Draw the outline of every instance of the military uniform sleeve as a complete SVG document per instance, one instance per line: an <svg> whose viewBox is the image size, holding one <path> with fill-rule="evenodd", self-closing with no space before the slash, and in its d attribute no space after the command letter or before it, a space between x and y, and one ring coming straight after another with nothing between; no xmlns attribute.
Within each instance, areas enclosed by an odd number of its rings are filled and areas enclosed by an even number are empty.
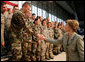
<svg viewBox="0 0 85 62"><path fill-rule="evenodd" d="M12 17L11 26L12 24L14 28L19 30L25 26L25 21L24 17L21 13L17 12L18 13L14 13Z"/></svg>
<svg viewBox="0 0 85 62"><path fill-rule="evenodd" d="M80 59L80 61L84 61L84 42L82 38L78 38L77 44L77 48L79 53Z"/></svg>

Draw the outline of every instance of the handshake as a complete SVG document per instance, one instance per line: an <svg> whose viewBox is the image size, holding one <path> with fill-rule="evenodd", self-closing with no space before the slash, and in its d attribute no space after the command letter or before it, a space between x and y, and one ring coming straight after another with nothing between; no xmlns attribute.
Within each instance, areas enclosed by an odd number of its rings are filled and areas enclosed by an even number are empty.
<svg viewBox="0 0 85 62"><path fill-rule="evenodd" d="M44 35L38 34L37 35L38 39L41 40L46 40L46 37Z"/></svg>

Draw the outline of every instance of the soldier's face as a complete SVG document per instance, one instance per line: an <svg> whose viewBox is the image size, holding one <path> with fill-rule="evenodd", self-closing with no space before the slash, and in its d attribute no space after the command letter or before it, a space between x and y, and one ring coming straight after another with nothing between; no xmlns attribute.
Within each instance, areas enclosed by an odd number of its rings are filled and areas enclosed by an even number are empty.
<svg viewBox="0 0 85 62"><path fill-rule="evenodd" d="M31 11L26 12L25 14L27 17L28 18L32 17L31 16Z"/></svg>
<svg viewBox="0 0 85 62"><path fill-rule="evenodd" d="M46 21L43 21L43 26L46 26L47 25Z"/></svg>
<svg viewBox="0 0 85 62"><path fill-rule="evenodd" d="M3 5L1 8L1 12L4 13L5 12L7 8L6 9L6 5Z"/></svg>
<svg viewBox="0 0 85 62"><path fill-rule="evenodd" d="M14 10L14 12L17 12L19 10L18 7L15 7Z"/></svg>
<svg viewBox="0 0 85 62"><path fill-rule="evenodd" d="M47 17L47 21L50 21L49 17L48 19Z"/></svg>
<svg viewBox="0 0 85 62"><path fill-rule="evenodd" d="M25 11L31 10L30 9L30 5L26 5L25 7Z"/></svg>
<svg viewBox="0 0 85 62"><path fill-rule="evenodd" d="M40 19L38 19L37 23L38 21L38 26L40 23Z"/></svg>
<svg viewBox="0 0 85 62"><path fill-rule="evenodd" d="M40 17L40 21L42 21L42 19L44 18Z"/></svg>
<svg viewBox="0 0 85 62"><path fill-rule="evenodd" d="M36 22L37 26L38 25L40 24L40 20L39 18Z"/></svg>
<svg viewBox="0 0 85 62"><path fill-rule="evenodd" d="M48 23L48 27L52 26L51 25L51 23Z"/></svg>
<svg viewBox="0 0 85 62"><path fill-rule="evenodd" d="M33 15L32 18L35 19L35 15Z"/></svg>

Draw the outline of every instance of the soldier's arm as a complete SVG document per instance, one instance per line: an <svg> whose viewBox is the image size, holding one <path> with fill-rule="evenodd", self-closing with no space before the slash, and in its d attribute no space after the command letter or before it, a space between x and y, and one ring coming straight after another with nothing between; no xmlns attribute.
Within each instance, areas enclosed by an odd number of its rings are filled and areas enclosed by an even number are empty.
<svg viewBox="0 0 85 62"><path fill-rule="evenodd" d="M1 17L1 45L4 46L4 20L2 16Z"/></svg>
<svg viewBox="0 0 85 62"><path fill-rule="evenodd" d="M79 38L77 42L77 47L79 54L81 62L82 61L84 61L84 42L82 38Z"/></svg>
<svg viewBox="0 0 85 62"><path fill-rule="evenodd" d="M4 42L4 28L2 28L1 31L1 42Z"/></svg>
<svg viewBox="0 0 85 62"><path fill-rule="evenodd" d="M10 25L15 24L13 25L20 29L24 27L25 27L25 20L23 15L21 14L23 13L18 12L16 13L14 13L12 17L11 23L13 23Z"/></svg>

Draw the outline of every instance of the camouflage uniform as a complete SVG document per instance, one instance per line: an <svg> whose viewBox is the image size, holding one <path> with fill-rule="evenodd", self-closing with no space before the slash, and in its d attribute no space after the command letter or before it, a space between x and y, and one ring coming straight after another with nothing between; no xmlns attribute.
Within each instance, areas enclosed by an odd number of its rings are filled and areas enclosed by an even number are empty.
<svg viewBox="0 0 85 62"><path fill-rule="evenodd" d="M46 47L46 43L43 39L41 42L41 61L45 61L46 59L45 60L46 49L47 45ZM48 34L47 35L48 30L47 32L47 26L42 26L42 33L40 34L43 34L46 38Z"/></svg>
<svg viewBox="0 0 85 62"><path fill-rule="evenodd" d="M22 33L23 35L23 30L26 26L25 27L26 19L24 13L23 14L22 10L19 11L13 14L11 22L11 25L9 29L10 35L9 33L9 38L11 43L11 47L12 57L10 59L13 61L19 61L20 60L22 56L23 42L23 37Z"/></svg>
<svg viewBox="0 0 85 62"><path fill-rule="evenodd" d="M64 36L65 30L64 28L61 28L62 33Z"/></svg>
<svg viewBox="0 0 85 62"><path fill-rule="evenodd" d="M53 44L49 44L49 56L52 60L53 58ZM53 28L50 27L49 30L49 37L50 39L54 39L54 33Z"/></svg>
<svg viewBox="0 0 85 62"><path fill-rule="evenodd" d="M14 13L12 13L8 15L6 23L7 27L8 30L11 24L11 21L13 14Z"/></svg>
<svg viewBox="0 0 85 62"><path fill-rule="evenodd" d="M46 59L50 60L48 59L50 59L49 56L49 44L51 44L46 42ZM49 28L47 28L47 38L49 38Z"/></svg>
<svg viewBox="0 0 85 62"><path fill-rule="evenodd" d="M29 19L28 18L26 23L25 21L26 28L23 29L23 39L24 37L23 42L24 42L23 45L24 58L26 61L31 61L32 60L31 57L32 48L31 50L32 46L32 35L33 31L32 30L33 24L31 20Z"/></svg>
<svg viewBox="0 0 85 62"><path fill-rule="evenodd" d="M5 36L6 46L5 44L7 51L8 56L10 53L11 55L10 47L11 47L10 43L9 39L10 41L9 36L9 32L10 34L9 29L9 28L11 24L11 20L13 15L13 13L9 14L8 14L5 24L6 24L5 27L6 27L5 30Z"/></svg>
<svg viewBox="0 0 85 62"><path fill-rule="evenodd" d="M62 35L64 35L65 31L65 30L66 29L62 28L61 27ZM64 51L63 45L61 45L60 51Z"/></svg>
<svg viewBox="0 0 85 62"><path fill-rule="evenodd" d="M61 44L57 45L58 47L57 46L58 50L57 48L57 53L60 53L63 45ZM61 29L58 29L58 30L60 34L60 36L58 38L62 37L62 33Z"/></svg>
<svg viewBox="0 0 85 62"><path fill-rule="evenodd" d="M55 28L54 31L54 39L58 39L58 37L60 37L59 29L57 28ZM55 56L58 52L58 46L57 45L53 45L53 52Z"/></svg>
<svg viewBox="0 0 85 62"><path fill-rule="evenodd" d="M40 40L36 37L36 34L40 34L41 33L40 26L38 25L34 25L33 30L33 34L34 32L33 37L33 44L32 51L33 49L32 53L33 51L33 56L32 56L35 61L37 60L40 61L40 53L41 55L40 51L41 53L41 48L40 44L41 44Z"/></svg>

